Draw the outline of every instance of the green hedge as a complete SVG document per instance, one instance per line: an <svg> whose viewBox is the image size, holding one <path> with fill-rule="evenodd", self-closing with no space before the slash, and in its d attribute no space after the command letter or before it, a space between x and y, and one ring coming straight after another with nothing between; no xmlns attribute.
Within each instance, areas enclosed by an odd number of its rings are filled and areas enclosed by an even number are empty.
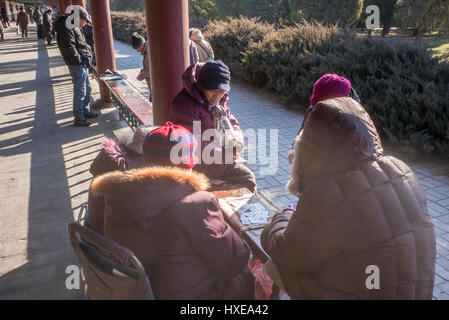
<svg viewBox="0 0 449 320"><path fill-rule="evenodd" d="M145 15L142 13L126 11L119 11L117 12L111 12L111 19L114 38L127 43L131 43L131 36L133 32L137 32L141 35L147 38L146 25Z"/></svg>
<svg viewBox="0 0 449 320"><path fill-rule="evenodd" d="M241 17L243 18L234 18L227 21L212 21L207 27L204 34L206 39L209 41L213 49L216 58L225 61L235 75L242 75L240 70L242 66L241 62L244 53L250 43L255 42L262 41L266 35L273 31L273 26L260 22L255 18L250 19Z"/></svg>
<svg viewBox="0 0 449 320"><path fill-rule="evenodd" d="M337 73L350 79L379 130L380 134L401 145L404 150L416 152L437 150L449 155L449 63L442 63L425 48L419 48L407 41L377 38L359 37L354 33L335 27L330 27L304 22L293 27L275 31L270 26L246 19L213 22L208 26L206 37L219 51L216 56L232 66L234 76L279 93L289 102L304 108L308 105L314 82L322 75L328 73Z"/></svg>

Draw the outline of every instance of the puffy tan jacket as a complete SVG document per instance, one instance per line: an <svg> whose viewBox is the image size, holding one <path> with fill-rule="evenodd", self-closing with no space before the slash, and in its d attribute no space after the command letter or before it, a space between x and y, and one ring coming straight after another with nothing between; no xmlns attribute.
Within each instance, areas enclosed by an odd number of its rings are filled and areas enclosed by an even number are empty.
<svg viewBox="0 0 449 320"><path fill-rule="evenodd" d="M224 220L222 212L214 195L206 191L209 187L209 182L204 175L177 168L153 167L122 172L116 171L97 177L92 183L90 192L97 198L104 201L103 212L89 210L89 218L99 214L104 216L103 230L106 237L132 250L143 264L149 276L156 299L186 299L190 300L207 299L217 300L224 299L251 299L254 295L254 278L247 268L250 252L248 246Z"/></svg>
<svg viewBox="0 0 449 320"><path fill-rule="evenodd" d="M198 52L199 60L200 63L206 62L209 60L214 60L214 53L210 43L204 40L200 40L202 41L193 41L196 46Z"/></svg>
<svg viewBox="0 0 449 320"><path fill-rule="evenodd" d="M300 196L296 212L292 216L286 212L275 216L271 224L262 232L262 244L280 270L283 282L293 299L431 299L433 290L436 249L434 229L427 211L425 194L411 169L403 162L393 157L383 155L383 150L376 128L362 106L351 98L339 98L321 102L309 113L304 126L295 143L295 155L291 177L288 187L289 191ZM380 289L369 290L367 284L374 284L370 266L379 267Z"/></svg>

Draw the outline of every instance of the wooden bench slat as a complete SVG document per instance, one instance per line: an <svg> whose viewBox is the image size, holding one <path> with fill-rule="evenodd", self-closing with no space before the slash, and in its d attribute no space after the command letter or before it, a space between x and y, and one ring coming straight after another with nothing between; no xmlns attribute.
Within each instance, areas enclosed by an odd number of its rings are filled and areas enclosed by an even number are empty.
<svg viewBox="0 0 449 320"><path fill-rule="evenodd" d="M116 100L122 104L127 109L122 111L119 107L119 111L125 119L125 120L132 129L135 129L137 120L137 125L152 125L153 123L152 104L139 93L124 80L104 80L100 79L96 68L91 68L97 80L103 82L107 87ZM129 121L129 116L133 116L134 120ZM130 114L124 114L123 112L128 113Z"/></svg>

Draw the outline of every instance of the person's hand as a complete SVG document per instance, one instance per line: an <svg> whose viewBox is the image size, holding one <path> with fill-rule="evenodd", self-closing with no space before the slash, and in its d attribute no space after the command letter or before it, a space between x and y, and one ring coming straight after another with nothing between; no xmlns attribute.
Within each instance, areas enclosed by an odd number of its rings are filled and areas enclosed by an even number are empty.
<svg viewBox="0 0 449 320"><path fill-rule="evenodd" d="M138 81L143 81L144 80L143 76L139 74L137 78Z"/></svg>

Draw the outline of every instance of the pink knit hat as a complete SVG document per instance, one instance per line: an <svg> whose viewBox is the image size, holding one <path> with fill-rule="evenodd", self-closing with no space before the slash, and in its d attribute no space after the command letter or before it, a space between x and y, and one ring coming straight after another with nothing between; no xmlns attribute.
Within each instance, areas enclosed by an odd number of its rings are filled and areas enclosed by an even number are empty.
<svg viewBox="0 0 449 320"><path fill-rule="evenodd" d="M341 76L334 74L327 74L323 76L314 84L312 97L310 98L310 102L312 106L316 106L319 102L324 100L342 97L347 97L351 90L351 82L345 78Z"/></svg>

